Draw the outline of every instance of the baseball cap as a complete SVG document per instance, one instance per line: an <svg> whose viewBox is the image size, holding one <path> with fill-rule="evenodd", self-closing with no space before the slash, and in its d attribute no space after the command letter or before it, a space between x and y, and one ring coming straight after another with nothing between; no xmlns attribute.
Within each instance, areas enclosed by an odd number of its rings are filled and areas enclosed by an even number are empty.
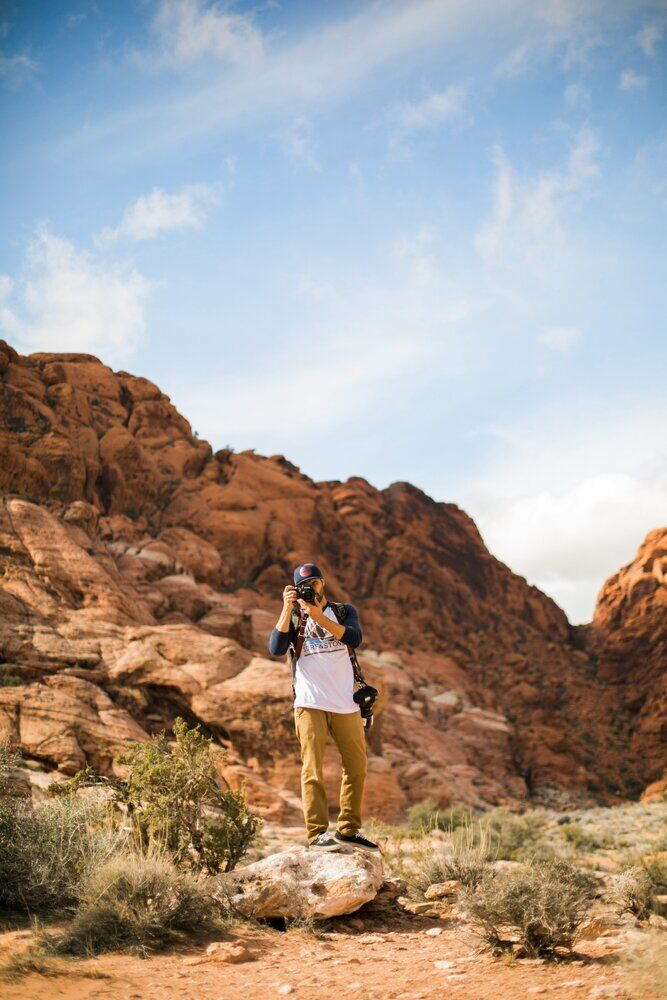
<svg viewBox="0 0 667 1000"><path fill-rule="evenodd" d="M313 578L321 578L324 576L316 565L312 563L304 563L296 568L294 571L294 585L304 582Z"/></svg>

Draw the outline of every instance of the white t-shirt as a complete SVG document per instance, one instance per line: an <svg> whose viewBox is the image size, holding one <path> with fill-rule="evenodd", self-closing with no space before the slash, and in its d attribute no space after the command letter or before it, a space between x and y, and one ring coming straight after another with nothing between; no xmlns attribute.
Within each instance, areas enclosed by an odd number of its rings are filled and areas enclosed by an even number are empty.
<svg viewBox="0 0 667 1000"><path fill-rule="evenodd" d="M349 713L361 711L353 699L354 687L353 669L347 647L324 627L317 624L309 617L306 622L304 643L295 669L295 694L294 707L310 707L338 713ZM326 617L337 623L333 610L328 606L323 612Z"/></svg>

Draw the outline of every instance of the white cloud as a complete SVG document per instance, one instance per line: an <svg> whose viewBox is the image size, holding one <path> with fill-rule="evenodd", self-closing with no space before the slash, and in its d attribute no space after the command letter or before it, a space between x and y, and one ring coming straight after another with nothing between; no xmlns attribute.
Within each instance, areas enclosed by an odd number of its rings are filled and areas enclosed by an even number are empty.
<svg viewBox="0 0 667 1000"><path fill-rule="evenodd" d="M622 72L620 77L618 86L621 91L629 91L646 88L648 81L647 77L636 73L631 69L627 69Z"/></svg>
<svg viewBox="0 0 667 1000"><path fill-rule="evenodd" d="M480 47L486 52L497 32L508 47L513 36L517 45L529 37L535 59L560 51L566 63L583 58L614 18L601 0L554 0L540 5L528 0L509 0L501 5L495 0L431 0L387 0L351 6L351 15L341 18L334 3L326 8L329 19L296 38L276 33L264 39L261 47L253 31L239 27L234 36L239 52L249 49L248 57L231 58L198 73L194 82L189 74L179 91L117 111L94 126L89 123L60 144L61 152L72 153L83 144L99 143L106 152L112 139L122 132L123 139L115 141L116 155L130 156L145 149L183 142L186 138L264 117L284 119L286 112L295 116L356 91L366 79L408 57L413 59L430 50L454 51L479 60ZM191 66L190 54L207 50L207 32L199 31L201 12L214 12L216 18L233 17L227 10L184 1L166 6L170 28L162 45L164 58ZM179 26L175 36L178 40L183 22L196 26L184 36L191 40L175 43L173 24Z"/></svg>
<svg viewBox="0 0 667 1000"><path fill-rule="evenodd" d="M275 137L279 142L285 155L294 162L315 171L321 169L316 157L308 120L303 116L297 116L288 126L275 133Z"/></svg>
<svg viewBox="0 0 667 1000"><path fill-rule="evenodd" d="M398 106L395 110L394 115L400 127L407 131L412 131L432 128L444 122L460 116L463 111L467 91L465 86L451 84L445 91L434 93L417 102L406 102Z"/></svg>
<svg viewBox="0 0 667 1000"><path fill-rule="evenodd" d="M75 351L101 354L106 360L127 357L141 340L145 330L144 306L151 287L148 281L135 270L127 266L102 264L89 254L78 250L68 241L41 229L29 246L24 277L15 287L6 276L0 288L5 299L14 294L20 301L20 306L4 306L0 311L0 324L8 335L18 340L22 348L31 351Z"/></svg>
<svg viewBox="0 0 667 1000"><path fill-rule="evenodd" d="M566 104L570 107L575 108L579 107L586 108L590 106L591 99L590 94L587 88L580 84L568 84L564 91L564 99Z"/></svg>
<svg viewBox="0 0 667 1000"><path fill-rule="evenodd" d="M655 194L667 207L667 128L664 128L661 132L647 140L638 150L633 161L633 168L638 178L638 183Z"/></svg>
<svg viewBox="0 0 667 1000"><path fill-rule="evenodd" d="M492 553L553 597L575 623L591 620L596 596L604 581L631 558L648 531L667 523L667 456L664 445L664 427L667 420L667 408L659 401L638 403L617 393L613 398L562 398L557 408L491 431L498 446L493 457L477 475L447 486L447 500L452 496L474 517ZM437 497L443 495L443 488L429 491Z"/></svg>
<svg viewBox="0 0 667 1000"><path fill-rule="evenodd" d="M33 77L37 72L39 67L36 61L24 54L19 54L12 56L4 56L0 55L0 78L5 79L12 87L18 87Z"/></svg>
<svg viewBox="0 0 667 1000"><path fill-rule="evenodd" d="M521 497L500 510L495 516L481 520L484 537L492 552L557 600L575 623L592 620L594 598L606 579L631 558L648 531L667 523L667 479L650 485L622 472L587 476L567 491L555 492L547 490Z"/></svg>
<svg viewBox="0 0 667 1000"><path fill-rule="evenodd" d="M527 71L529 64L529 57L531 50L531 46L529 42L523 42L505 57L496 68L495 75L501 77L512 78L518 76Z"/></svg>
<svg viewBox="0 0 667 1000"><path fill-rule="evenodd" d="M200 229L205 223L210 206L220 204L220 185L191 184L186 186L179 191L171 193L155 186L150 193L139 197L126 208L118 228L105 228L97 238L98 244L105 245L123 237L138 240L150 240L165 232L186 229Z"/></svg>
<svg viewBox="0 0 667 1000"><path fill-rule="evenodd" d="M256 62L263 52L263 41L261 33L249 17L223 8L223 4L207 3L202 0L160 0L152 26L155 48L146 55L148 64L156 67L165 66L176 68L189 66L207 57L227 63L238 65Z"/></svg>
<svg viewBox="0 0 667 1000"><path fill-rule="evenodd" d="M542 332L539 339L542 344L551 350L565 354L569 353L581 338L581 331L575 327L568 326L566 327L551 327Z"/></svg>
<svg viewBox="0 0 667 1000"><path fill-rule="evenodd" d="M663 36L664 32L664 25L657 22L646 24L636 35L635 40L644 53L648 58L652 58L655 54L655 50L656 46Z"/></svg>
<svg viewBox="0 0 667 1000"><path fill-rule="evenodd" d="M336 294L334 286L331 282L313 278L311 275L302 275L298 280L296 287L296 297L303 299L309 299L315 301L324 301L333 299Z"/></svg>
<svg viewBox="0 0 667 1000"><path fill-rule="evenodd" d="M598 149L598 142L593 132L587 126L579 131L569 153L565 166L541 172L534 178L519 179L503 149L497 145L492 148L492 157L497 167L497 175L493 211L475 235L475 245L482 258L489 262L506 265L518 264L539 272L549 268L554 251L564 240L563 217L568 206L585 191L589 181L600 173L595 159Z"/></svg>

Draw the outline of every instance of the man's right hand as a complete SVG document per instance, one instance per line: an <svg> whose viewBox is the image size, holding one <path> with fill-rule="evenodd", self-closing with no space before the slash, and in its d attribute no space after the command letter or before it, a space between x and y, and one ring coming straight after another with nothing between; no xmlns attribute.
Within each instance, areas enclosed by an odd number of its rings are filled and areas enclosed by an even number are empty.
<svg viewBox="0 0 667 1000"><path fill-rule="evenodd" d="M297 593L296 588L292 585L288 585L284 587L283 596L283 606L288 609L291 609L297 599Z"/></svg>

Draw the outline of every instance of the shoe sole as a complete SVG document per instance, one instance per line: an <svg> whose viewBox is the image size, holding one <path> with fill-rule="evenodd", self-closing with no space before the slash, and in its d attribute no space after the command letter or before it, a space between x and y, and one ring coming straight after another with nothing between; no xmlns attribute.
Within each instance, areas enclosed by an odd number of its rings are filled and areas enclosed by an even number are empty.
<svg viewBox="0 0 667 1000"><path fill-rule="evenodd" d="M375 848L366 848L361 845L341 840L337 842L342 846L353 847L354 849L363 851L370 854L380 854L381 852L379 847Z"/></svg>
<svg viewBox="0 0 667 1000"><path fill-rule="evenodd" d="M338 842L337 844L330 846L325 847L321 846L308 845L308 850L325 852L338 850L341 845Z"/></svg>

